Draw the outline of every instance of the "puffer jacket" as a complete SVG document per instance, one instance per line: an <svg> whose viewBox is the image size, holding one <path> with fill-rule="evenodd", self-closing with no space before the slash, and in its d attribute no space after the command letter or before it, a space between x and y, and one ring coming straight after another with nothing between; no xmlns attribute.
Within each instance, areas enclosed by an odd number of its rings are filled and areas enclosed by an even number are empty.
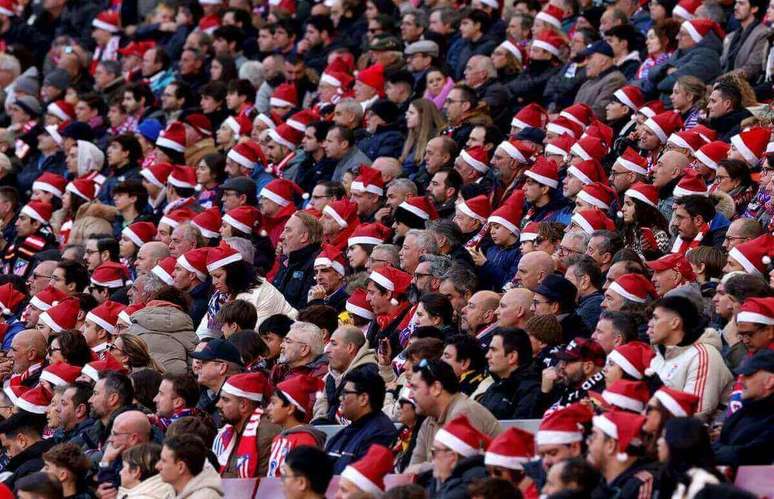
<svg viewBox="0 0 774 499"><path fill-rule="evenodd" d="M157 474L143 481L136 486L130 489L122 487L118 488L118 499L171 499L175 497L175 493L173 487L169 484L162 481L161 476Z"/></svg>
<svg viewBox="0 0 774 499"><path fill-rule="evenodd" d="M113 230L112 224L118 212L115 207L103 204L97 201L93 201L80 206L76 213L68 241L68 244L85 244L87 237L91 234L112 234ZM52 217L52 225L54 220ZM54 214L56 216L58 212Z"/></svg>
<svg viewBox="0 0 774 499"><path fill-rule="evenodd" d="M257 315L256 330L265 319L274 314L282 314L286 315L292 319L296 319L297 310L291 306L282 294L266 279L262 279L262 283L248 292L238 294L235 298L247 301L253 305L256 309Z"/></svg>
<svg viewBox="0 0 774 499"><path fill-rule="evenodd" d="M224 492L222 480L217 471L206 463L205 466L199 474L193 477L176 497L176 499L218 499L224 497Z"/></svg>
<svg viewBox="0 0 774 499"><path fill-rule="evenodd" d="M382 156L394 157L396 158L400 156L405 138L401 133L396 123L389 125L382 125L378 126L375 132L362 139L357 143L357 147L367 156L373 161Z"/></svg>
<svg viewBox="0 0 774 499"><path fill-rule="evenodd" d="M702 333L688 334L680 344L672 346L660 345L654 348L656 356L652 359L649 369L659 375L664 384L674 389L695 394L700 398L696 416L707 420L711 418L721 403L726 404L733 382L733 376L726 366L720 351L722 344L720 333L713 328L706 328Z"/></svg>
<svg viewBox="0 0 774 499"><path fill-rule="evenodd" d="M324 379L325 386L324 393L316 398L313 411L313 420L316 420L316 424L326 420L330 424L336 424L335 419L339 404L339 395L338 391L341 381L345 375L354 370L369 370L375 373L379 372L375 351L365 342L357 353L346 370L342 373L337 373L329 370Z"/></svg>
<svg viewBox="0 0 774 499"><path fill-rule="evenodd" d="M164 301L150 301L148 306L132 315L132 324L129 328L128 332L141 338L148 346L150 353L166 372L183 374L189 371L191 363L190 355L198 341L191 317L174 304Z"/></svg>
<svg viewBox="0 0 774 499"><path fill-rule="evenodd" d="M669 94L677 80L683 76L694 76L703 81L711 82L721 73L720 58L722 50L722 43L719 37L713 32L709 32L698 44L687 50L679 49L665 62L652 68L647 79L663 94ZM677 69L670 74L666 72L671 68Z"/></svg>

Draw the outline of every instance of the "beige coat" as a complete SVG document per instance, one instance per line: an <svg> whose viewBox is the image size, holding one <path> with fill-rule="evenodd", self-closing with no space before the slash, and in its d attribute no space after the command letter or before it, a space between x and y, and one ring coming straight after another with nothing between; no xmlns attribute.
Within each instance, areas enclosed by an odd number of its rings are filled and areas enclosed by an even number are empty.
<svg viewBox="0 0 774 499"><path fill-rule="evenodd" d="M118 212L116 208L112 206L102 204L97 201L82 204L78 210L75 217L69 237L68 244L85 244L88 237L92 234L113 234L112 224ZM64 213L59 209L52 218L52 226L57 233L63 221ZM59 227L55 226L55 222L59 224Z"/></svg>
<svg viewBox="0 0 774 499"><path fill-rule="evenodd" d="M205 463L205 466L201 472L190 480L183 489L176 497L176 499L219 499L225 496L221 477L213 467L209 466Z"/></svg>
<svg viewBox="0 0 774 499"><path fill-rule="evenodd" d="M162 481L161 476L157 474L143 481L133 488L129 489L122 487L119 488L117 497L120 499L171 499L175 497L175 493L173 487L169 484Z"/></svg>

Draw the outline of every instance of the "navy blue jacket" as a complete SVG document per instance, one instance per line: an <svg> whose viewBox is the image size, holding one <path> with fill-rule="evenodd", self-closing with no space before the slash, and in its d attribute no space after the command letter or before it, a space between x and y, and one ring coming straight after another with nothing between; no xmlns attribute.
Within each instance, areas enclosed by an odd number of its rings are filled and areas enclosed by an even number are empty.
<svg viewBox="0 0 774 499"><path fill-rule="evenodd" d="M401 155L403 146L404 138L395 125L387 125L385 126L378 126L374 133L357 142L357 146L367 157L373 161L377 158L383 156L397 158Z"/></svg>
<svg viewBox="0 0 774 499"><path fill-rule="evenodd" d="M481 288L500 292L504 285L512 279L516 272L521 255L519 245L515 244L508 248L504 248L493 244L485 250L486 262L479 269L479 275Z"/></svg>
<svg viewBox="0 0 774 499"><path fill-rule="evenodd" d="M717 464L733 466L750 465L768 465L774 461L774 394L762 400L748 400L744 402L741 408L732 414L725 421L719 439L712 445L716 458Z"/></svg>
<svg viewBox="0 0 774 499"><path fill-rule="evenodd" d="M335 475L341 474L348 464L357 461L363 457L372 444L379 444L391 448L397 437L398 433L394 424L380 409L365 416L345 427L331 438L326 445L326 452L332 457L336 458L333 471Z"/></svg>

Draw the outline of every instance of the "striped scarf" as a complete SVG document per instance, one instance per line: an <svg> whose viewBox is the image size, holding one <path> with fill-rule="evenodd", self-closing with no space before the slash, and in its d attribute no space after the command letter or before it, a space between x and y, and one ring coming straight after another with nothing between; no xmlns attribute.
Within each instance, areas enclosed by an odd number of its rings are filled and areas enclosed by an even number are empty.
<svg viewBox="0 0 774 499"><path fill-rule="evenodd" d="M258 444L258 429L263 412L262 408L256 408L246 425L240 437L233 425L227 424L220 430L213 443L213 453L217 456L221 474L227 471L232 454L236 448L234 472L237 478L256 478L259 461Z"/></svg>

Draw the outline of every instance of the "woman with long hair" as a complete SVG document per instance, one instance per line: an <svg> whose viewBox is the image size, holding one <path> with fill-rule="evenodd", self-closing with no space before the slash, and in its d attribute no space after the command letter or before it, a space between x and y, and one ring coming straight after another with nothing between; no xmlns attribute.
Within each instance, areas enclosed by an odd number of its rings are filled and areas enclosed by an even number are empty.
<svg viewBox="0 0 774 499"><path fill-rule="evenodd" d="M655 259L669 251L670 236L668 226L668 222L657 207L658 193L653 186L639 182L637 182L626 191L621 209L621 228L625 246L632 249L648 260Z"/></svg>
<svg viewBox="0 0 774 499"><path fill-rule="evenodd" d="M399 161L401 161L404 174L409 175L417 171L419 164L423 161L423 157L427 144L433 137L437 136L439 131L445 127L444 117L431 101L426 99L416 99L411 102L406 113L406 124L408 132Z"/></svg>
<svg viewBox="0 0 774 499"><path fill-rule="evenodd" d="M160 372L164 372L164 369L155 361L151 355L148 347L144 340L132 334L126 333L115 337L109 347L109 351L113 356L118 361L131 372L143 369L151 369Z"/></svg>
<svg viewBox="0 0 774 499"><path fill-rule="evenodd" d="M453 309L450 301L443 295L439 293L425 293L421 297L417 306L415 314L418 326L432 326L438 328L443 333L445 337L449 337L456 332L453 316Z"/></svg>
<svg viewBox="0 0 774 499"><path fill-rule="evenodd" d="M726 159L719 162L714 182L710 188L710 192L720 191L725 193L732 197L735 207L735 218L742 216L745 212L749 203L757 191L758 187L752 179L750 170L747 164L743 161L735 159Z"/></svg>
<svg viewBox="0 0 774 499"><path fill-rule="evenodd" d="M210 66L211 81L220 81L225 83L239 79L238 78L238 73L235 61L231 56L217 56L212 59Z"/></svg>
<svg viewBox="0 0 774 499"><path fill-rule="evenodd" d="M498 74L497 79L500 83L505 84L509 82L521 71L523 66L522 61L522 53L516 45L509 41L505 41L498 46L492 53L491 58Z"/></svg>
<svg viewBox="0 0 774 499"><path fill-rule="evenodd" d="M705 82L694 76L684 76L679 78L673 87L670 97L673 109L679 113L683 121L685 130L691 129L697 125L700 117L700 112L705 106L707 94L706 86Z"/></svg>
<svg viewBox="0 0 774 499"><path fill-rule="evenodd" d="M638 69L636 73L636 79L645 79L647 78L651 68L664 62L673 54L676 49L677 34L680 28L680 24L676 21L670 18L655 23L648 31L646 37L646 42L647 56Z"/></svg>
<svg viewBox="0 0 774 499"><path fill-rule="evenodd" d="M174 488L162 480L156 468L156 463L160 460L161 446L155 443L146 443L130 447L122 453L122 467L120 471L121 485L118 491L118 499L167 499L175 495Z"/></svg>
<svg viewBox="0 0 774 499"><path fill-rule="evenodd" d="M206 209L211 207L216 203L218 195L218 186L226 179L225 166L225 155L218 153L212 153L206 155L202 158L197 166L196 171L197 184L202 187L197 196L197 201L199 205Z"/></svg>

